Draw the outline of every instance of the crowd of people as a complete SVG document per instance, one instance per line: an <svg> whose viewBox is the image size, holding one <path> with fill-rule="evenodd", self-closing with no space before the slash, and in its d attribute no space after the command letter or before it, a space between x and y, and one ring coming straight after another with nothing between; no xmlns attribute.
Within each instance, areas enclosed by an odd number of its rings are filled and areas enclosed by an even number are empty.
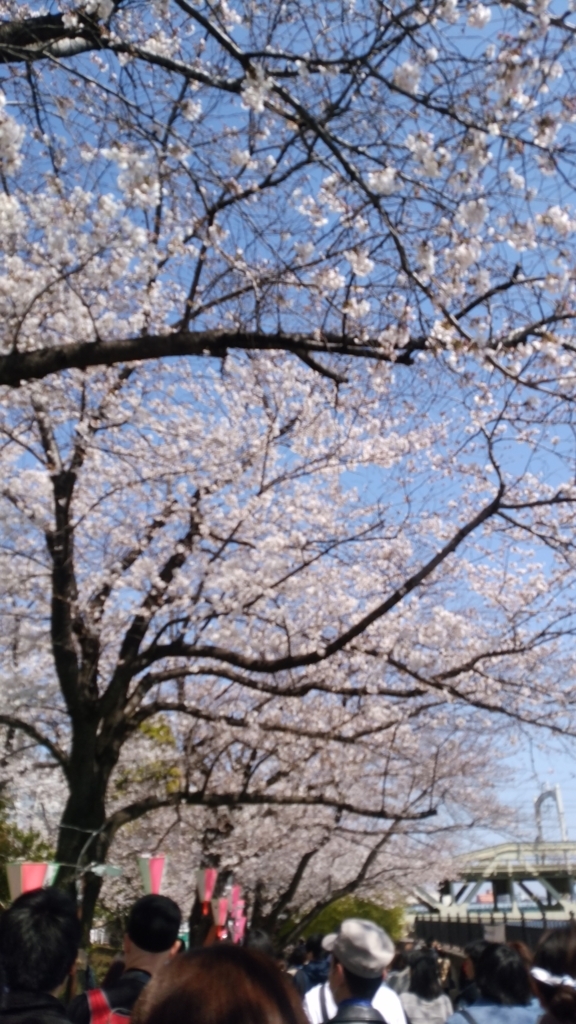
<svg viewBox="0 0 576 1024"><path fill-rule="evenodd" d="M270 938L262 932L249 932L242 947L223 941L186 951L179 936L182 915L174 900L153 894L137 900L128 918L122 956L115 959L103 981L70 998L81 934L75 905L66 894L51 888L34 890L19 897L0 917L0 1024L327 1024L379 1024L576 1024L576 926L556 928L543 936L533 955L523 944L477 941L466 947L458 978L454 972L454 962L427 945L397 948L386 932L373 922L352 918L343 921L335 934L311 937L293 950L287 962L276 956Z"/></svg>

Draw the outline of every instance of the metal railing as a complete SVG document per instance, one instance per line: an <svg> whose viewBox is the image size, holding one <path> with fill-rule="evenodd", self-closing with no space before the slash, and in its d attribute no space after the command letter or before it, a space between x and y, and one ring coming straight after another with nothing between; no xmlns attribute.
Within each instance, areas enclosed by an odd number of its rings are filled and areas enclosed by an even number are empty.
<svg viewBox="0 0 576 1024"><path fill-rule="evenodd" d="M497 930L502 930L501 941L518 941L525 943L529 948L534 949L545 930L562 927L575 921L572 912L564 919L550 918L544 913L538 918L526 917L522 914L512 919L505 913L472 913L458 915L449 919L440 919L435 915L417 915L414 919L414 931L417 939L436 941L441 945L463 948L466 944L476 939L492 938Z"/></svg>

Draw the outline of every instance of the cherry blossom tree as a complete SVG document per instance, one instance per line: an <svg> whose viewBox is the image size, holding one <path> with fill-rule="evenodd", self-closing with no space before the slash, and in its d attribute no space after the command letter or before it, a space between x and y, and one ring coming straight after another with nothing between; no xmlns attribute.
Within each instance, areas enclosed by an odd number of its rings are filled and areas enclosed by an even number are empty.
<svg viewBox="0 0 576 1024"><path fill-rule="evenodd" d="M493 370L482 380L445 362L366 375L360 363L349 385L339 385L285 355L232 356L220 369L200 360L60 374L6 393L0 425L2 472L2 723L15 746L36 747L35 767L19 798L28 805L49 790L48 815L60 814L57 856L70 883L94 862L103 862L118 831L155 811L260 810L300 808L316 821L312 847L299 848L298 862L318 845L343 865L335 887L348 884L344 850L366 833L365 857L381 842L428 821L444 830L459 820L479 819L474 794L499 721L573 733L574 675L570 645L574 603L574 440L566 405L538 391L530 404L518 385ZM275 890L266 893L265 914L278 913L291 879L287 862ZM88 869L84 891L85 920L89 922L102 880ZM253 885L273 869L253 867Z"/></svg>
<svg viewBox="0 0 576 1024"><path fill-rule="evenodd" d="M574 16L559 3L329 3L190 3L186 0L63 3L44 11L0 2L0 239L0 458L2 466L2 724L16 761L35 749L31 788L20 777L24 813L40 801L50 822L61 813L57 854L69 881L107 854L116 836L149 813L246 814L310 815L342 869L334 886L348 885L346 850L365 834L367 858L380 840L437 818L445 828L459 816L440 757L471 768L458 799L469 801L481 767L465 744L482 745L495 720L573 733L574 524L572 175ZM275 914L311 844L268 886L263 913ZM84 920L90 920L101 879L86 873ZM301 898L323 860L320 849L297 884ZM389 839L370 866L375 878L393 848ZM158 722L171 731L170 750L158 754ZM253 884L271 877L271 859L252 870Z"/></svg>
<svg viewBox="0 0 576 1024"><path fill-rule="evenodd" d="M532 0L520 3L434 0L427 4L365 0L320 4L170 0L91 0L53 4L38 14L31 5L4 0L0 5L1 125L2 320L0 382L11 385L64 369L179 355L219 357L235 349L283 350L339 379L353 356L410 363L422 353L467 351L535 384L561 373L572 363L573 271L574 58L572 45L576 24L568 0Z"/></svg>

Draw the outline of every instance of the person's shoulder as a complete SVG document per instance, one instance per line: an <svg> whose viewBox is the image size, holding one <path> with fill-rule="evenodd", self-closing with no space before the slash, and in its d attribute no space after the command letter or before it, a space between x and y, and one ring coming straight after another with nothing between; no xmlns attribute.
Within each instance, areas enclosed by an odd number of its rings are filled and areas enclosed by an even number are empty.
<svg viewBox="0 0 576 1024"><path fill-rule="evenodd" d="M498 1004L481 1000L465 1008L465 1012L461 1009L457 1011L448 1018L445 1024L535 1024L540 1019L542 1012L541 1008L532 1004L526 1006Z"/></svg>
<svg viewBox="0 0 576 1024"><path fill-rule="evenodd" d="M347 1001L339 1005L336 1016L331 1018L331 1024L385 1024L385 1020L381 1012L377 1010L375 1006L369 1004L359 1003L352 1001Z"/></svg>
<svg viewBox="0 0 576 1024"><path fill-rule="evenodd" d="M311 988L310 982L307 971L305 970L306 964L297 971L293 977L294 984L301 995L305 995Z"/></svg>
<svg viewBox="0 0 576 1024"><path fill-rule="evenodd" d="M534 1024L542 1018L543 1011L542 1007L537 1000L532 1000L527 1006L516 1006L507 1008L515 1011L514 1015L510 1014L511 1024Z"/></svg>
<svg viewBox="0 0 576 1024"><path fill-rule="evenodd" d="M405 1024L406 1018L401 997L384 983L381 985L372 1001L372 1005L380 1012L387 1022L387 1024Z"/></svg>
<svg viewBox="0 0 576 1024"><path fill-rule="evenodd" d="M130 1011L142 991L150 980L150 973L135 969L126 971L114 984L101 990L105 996L111 1009L122 1009Z"/></svg>
<svg viewBox="0 0 576 1024"><path fill-rule="evenodd" d="M318 985L312 987L307 990L304 995L304 1005L311 1008L320 1003L320 991L322 987L319 983Z"/></svg>
<svg viewBox="0 0 576 1024"><path fill-rule="evenodd" d="M303 1006L306 1015L311 1024L321 1024L322 1016L320 1006L320 993L321 985L317 985L309 989L305 994L303 1000Z"/></svg>
<svg viewBox="0 0 576 1024"><path fill-rule="evenodd" d="M66 1017L75 1024L89 1024L90 1014L87 997L85 993L81 993L71 1000L66 1009Z"/></svg>
<svg viewBox="0 0 576 1024"><path fill-rule="evenodd" d="M1 1024L67 1024L66 1010L63 1004L59 1000L47 993L32 993L10 992L4 994L0 1018Z"/></svg>
<svg viewBox="0 0 576 1024"><path fill-rule="evenodd" d="M385 1002L389 1005L401 1005L401 994L399 994L391 988L384 982L377 991L376 996L380 1001Z"/></svg>
<svg viewBox="0 0 576 1024"><path fill-rule="evenodd" d="M450 1015L447 1019L446 1024L471 1024L467 1018L463 1013L461 1009L458 1009ZM468 1011L472 1013L472 1008L465 1007ZM477 1023L480 1024L480 1021Z"/></svg>
<svg viewBox="0 0 576 1024"><path fill-rule="evenodd" d="M305 994L304 999L306 1001L313 1001L319 998L319 992L321 988L320 984L311 987Z"/></svg>

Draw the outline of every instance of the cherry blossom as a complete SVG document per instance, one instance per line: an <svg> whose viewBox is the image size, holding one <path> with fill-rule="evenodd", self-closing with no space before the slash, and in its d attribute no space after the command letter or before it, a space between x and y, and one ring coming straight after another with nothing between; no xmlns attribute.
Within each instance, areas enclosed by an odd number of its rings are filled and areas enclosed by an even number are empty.
<svg viewBox="0 0 576 1024"><path fill-rule="evenodd" d="M574 175L573 18L545 3L385 7L368 2L316 8L249 2L51 4L48 14L8 0L0 3L2 76L0 116L0 431L2 439L3 743L17 779L20 818L43 822L64 864L129 854L129 838L151 813L159 843L169 827L177 848L241 865L272 916L306 856L299 906L310 909L332 862L336 889L352 882L373 892L425 835L427 842L483 815L471 796L486 768L477 739L507 726L573 732L574 451L572 438L574 281L572 180ZM89 873L84 900L88 921L101 883ZM360 839L371 868L362 878L353 849ZM289 836L298 826L297 863L289 855ZM451 762L466 780L455 794Z"/></svg>

